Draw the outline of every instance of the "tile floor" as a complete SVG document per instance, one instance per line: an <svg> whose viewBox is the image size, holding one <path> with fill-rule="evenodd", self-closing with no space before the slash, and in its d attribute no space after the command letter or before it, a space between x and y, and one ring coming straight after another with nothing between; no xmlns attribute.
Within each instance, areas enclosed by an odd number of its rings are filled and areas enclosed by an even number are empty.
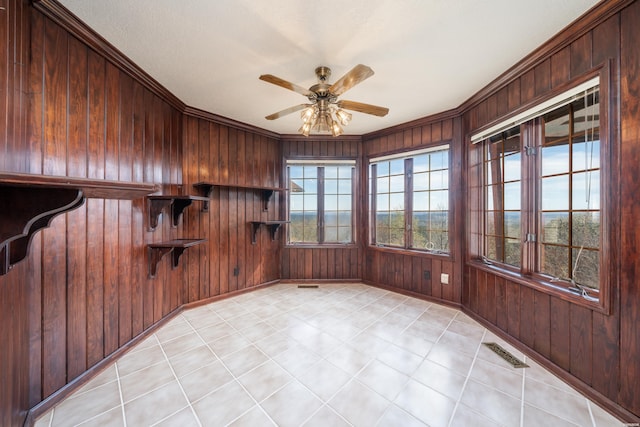
<svg viewBox="0 0 640 427"><path fill-rule="evenodd" d="M360 284L323 284L317 289L300 289L295 285L281 284L183 312L37 421L35 426L274 426L496 426L619 426L623 424L458 310ZM480 343L484 341L497 342L531 366L525 369L514 369Z"/></svg>

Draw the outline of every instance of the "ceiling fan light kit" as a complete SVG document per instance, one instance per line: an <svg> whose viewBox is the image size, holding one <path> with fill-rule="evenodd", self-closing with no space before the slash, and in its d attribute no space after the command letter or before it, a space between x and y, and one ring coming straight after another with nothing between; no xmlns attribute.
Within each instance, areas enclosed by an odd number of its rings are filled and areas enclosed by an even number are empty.
<svg viewBox="0 0 640 427"><path fill-rule="evenodd" d="M330 132L334 137L343 134L343 126L348 125L352 118L352 114L344 110L350 110L383 117L389 112L388 108L346 100L337 101L340 95L374 74L373 70L367 66L359 64L330 86L327 81L331 73L330 67L322 66L317 67L315 72L319 82L308 89L269 74L261 75L260 79L306 96L311 103L294 106L265 117L268 120L274 120L285 115L302 110L301 115L302 125L298 132L308 137L311 132Z"/></svg>

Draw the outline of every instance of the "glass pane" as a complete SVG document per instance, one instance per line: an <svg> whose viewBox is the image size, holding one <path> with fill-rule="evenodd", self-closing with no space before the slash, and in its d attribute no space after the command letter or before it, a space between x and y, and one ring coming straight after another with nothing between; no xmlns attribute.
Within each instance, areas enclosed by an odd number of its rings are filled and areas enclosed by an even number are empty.
<svg viewBox="0 0 640 427"><path fill-rule="evenodd" d="M403 247L404 245L404 229L395 228L391 228L393 229L390 229L390 233L389 244L395 246L399 246Z"/></svg>
<svg viewBox="0 0 640 427"><path fill-rule="evenodd" d="M574 280L579 284L594 289L599 289L599 252L597 251L584 249L581 251L578 249L573 249L572 254L572 263L574 267Z"/></svg>
<svg viewBox="0 0 640 427"><path fill-rule="evenodd" d="M404 210L404 193L393 193L389 195L389 202L390 210L400 211Z"/></svg>
<svg viewBox="0 0 640 427"><path fill-rule="evenodd" d="M414 192L413 197L413 208L414 212L421 211L429 211L429 192Z"/></svg>
<svg viewBox="0 0 640 427"><path fill-rule="evenodd" d="M549 275L555 278L562 279L570 279L568 266L569 260L569 249L566 247L547 245L541 245L541 263L542 267L541 272Z"/></svg>
<svg viewBox="0 0 640 427"><path fill-rule="evenodd" d="M351 194L352 190L352 183L350 179L340 179L338 182L338 190L340 194Z"/></svg>
<svg viewBox="0 0 640 427"><path fill-rule="evenodd" d="M486 200L486 210L493 210L497 207L502 207L502 202L500 196L500 187L496 186L485 186Z"/></svg>
<svg viewBox="0 0 640 427"><path fill-rule="evenodd" d="M518 267L520 266L521 249L521 245L520 240L512 239L505 239L505 257L504 261L506 264Z"/></svg>
<svg viewBox="0 0 640 427"><path fill-rule="evenodd" d="M431 153L430 156L431 170L443 169L447 169L449 165L448 156L448 150L443 150L437 152Z"/></svg>
<svg viewBox="0 0 640 427"><path fill-rule="evenodd" d="M305 213L304 220L304 242L318 242L317 229L317 214L313 213Z"/></svg>
<svg viewBox="0 0 640 427"><path fill-rule="evenodd" d="M289 174L290 178L302 178L303 176L303 167L301 166L289 166Z"/></svg>
<svg viewBox="0 0 640 427"><path fill-rule="evenodd" d="M485 218L485 234L495 235L497 234L502 235L502 229L499 233L496 229L496 224L502 222L501 212L487 211Z"/></svg>
<svg viewBox="0 0 640 427"><path fill-rule="evenodd" d="M301 194L291 194L290 197L290 210L293 211L299 211L303 210L303 197L305 197Z"/></svg>
<svg viewBox="0 0 640 427"><path fill-rule="evenodd" d="M413 244L412 242L414 248L427 249L428 238L426 225L422 224L420 225L416 225L416 221L414 216L413 232L412 236Z"/></svg>
<svg viewBox="0 0 640 427"><path fill-rule="evenodd" d="M569 146L566 141L563 145L543 147L541 151L542 158L541 159L542 170L541 172L542 176L554 175L568 172L570 163L569 160Z"/></svg>
<svg viewBox="0 0 640 427"><path fill-rule="evenodd" d="M448 210L448 190L442 191L431 191L429 195L430 195L430 209L439 211Z"/></svg>
<svg viewBox="0 0 640 427"><path fill-rule="evenodd" d="M520 180L521 174L521 156L519 152L505 157L504 162L504 181L516 181Z"/></svg>
<svg viewBox="0 0 640 427"><path fill-rule="evenodd" d="M429 174L427 173L417 173L413 175L413 187L414 191L428 190L429 188Z"/></svg>
<svg viewBox="0 0 640 427"><path fill-rule="evenodd" d="M600 247L600 212L577 212L572 214L573 219L572 226L572 246L579 247L592 248L596 249Z"/></svg>
<svg viewBox="0 0 640 427"><path fill-rule="evenodd" d="M378 213L376 216L376 221L377 225L382 227L386 227L388 228L390 224L390 214L387 212L381 212L383 213Z"/></svg>
<svg viewBox="0 0 640 427"><path fill-rule="evenodd" d="M577 171L600 168L600 140L595 141L581 142L574 141L572 146L573 154L573 170Z"/></svg>
<svg viewBox="0 0 640 427"><path fill-rule="evenodd" d="M338 181L334 179L325 179L325 194L337 194L338 190Z"/></svg>
<svg viewBox="0 0 640 427"><path fill-rule="evenodd" d="M551 177L542 179L542 192L541 196L542 202L542 210L548 211L551 210L565 211L569 209L569 190L568 175L563 175L561 176Z"/></svg>
<svg viewBox="0 0 640 427"><path fill-rule="evenodd" d="M376 200L377 210L380 211L385 211L389 210L389 194L378 194Z"/></svg>
<svg viewBox="0 0 640 427"><path fill-rule="evenodd" d="M572 203L572 210L600 210L600 174L599 170L573 174Z"/></svg>
<svg viewBox="0 0 640 427"><path fill-rule="evenodd" d="M440 171L430 173L431 187L432 190L444 189L448 189L448 170L442 170Z"/></svg>
<svg viewBox="0 0 640 427"><path fill-rule="evenodd" d="M342 166L338 167L338 177L341 179L349 179L349 181L352 177L352 172L354 168L350 166Z"/></svg>
<svg viewBox="0 0 640 427"><path fill-rule="evenodd" d="M424 155L419 155L414 157L413 162L413 167L414 173L424 172L429 170L429 156L426 154L422 154Z"/></svg>
<svg viewBox="0 0 640 427"><path fill-rule="evenodd" d="M339 195L338 198L338 210L345 211L350 211L352 206L352 202L351 197L350 195Z"/></svg>
<svg viewBox="0 0 640 427"><path fill-rule="evenodd" d="M391 176L390 179L390 191L393 192L399 192L404 191L404 175L400 175L402 176Z"/></svg>
<svg viewBox="0 0 640 427"><path fill-rule="evenodd" d="M520 240L521 238L521 216L520 212L505 212L505 236L508 237Z"/></svg>
<svg viewBox="0 0 640 427"><path fill-rule="evenodd" d="M485 239L485 246L486 244L485 252L485 256L489 259L501 262L503 262L501 254L499 259L498 257L497 249L499 244L502 240L498 237L488 236Z"/></svg>
<svg viewBox="0 0 640 427"><path fill-rule="evenodd" d="M312 194L308 195L304 195L304 209L307 211L313 210L313 211L317 210L317 202L318 196L315 194Z"/></svg>
<svg viewBox="0 0 640 427"><path fill-rule="evenodd" d="M331 210L335 211L338 210L338 196L334 195L326 195L325 198L325 204L324 209L327 210Z"/></svg>
<svg viewBox="0 0 640 427"><path fill-rule="evenodd" d="M405 175L404 174L404 159L396 159L389 162L390 174L394 175L399 174Z"/></svg>
<svg viewBox="0 0 640 427"><path fill-rule="evenodd" d="M376 164L377 166L377 176L380 177L389 175L389 162L381 162Z"/></svg>
<svg viewBox="0 0 640 427"><path fill-rule="evenodd" d="M389 179L388 177L384 177L382 178L377 178L377 183L376 181L377 188L377 192L380 193L385 193L389 192Z"/></svg>
<svg viewBox="0 0 640 427"><path fill-rule="evenodd" d="M520 210L521 202L521 197L520 182L514 182L510 183L504 183L504 210Z"/></svg>
<svg viewBox="0 0 640 427"><path fill-rule="evenodd" d="M430 212L429 217L428 228L432 230L448 230L448 212Z"/></svg>
<svg viewBox="0 0 640 427"><path fill-rule="evenodd" d="M337 241L343 243L347 243L352 241L352 237L351 227L349 226L347 227L339 227L338 230L338 237Z"/></svg>
<svg viewBox="0 0 640 427"><path fill-rule="evenodd" d="M376 227L376 243L381 244L388 244L389 242L390 237L389 228L385 227L381 227L380 226Z"/></svg>
<svg viewBox="0 0 640 427"><path fill-rule="evenodd" d="M299 242L303 241L303 212L291 212L290 216L289 233L289 237L291 242Z"/></svg>
<svg viewBox="0 0 640 427"><path fill-rule="evenodd" d="M338 228L336 227L328 227L325 225L324 233L325 233L324 237L324 241L327 242L336 242L338 238Z"/></svg>
<svg viewBox="0 0 640 427"><path fill-rule="evenodd" d="M324 173L325 179L334 179L338 178L338 167L334 166L325 166L324 169Z"/></svg>
<svg viewBox="0 0 640 427"><path fill-rule="evenodd" d="M304 177L307 178L317 178L317 171L318 167L316 166L304 166Z"/></svg>
<svg viewBox="0 0 640 427"><path fill-rule="evenodd" d="M307 193L317 193L317 179L305 179L301 181L302 192Z"/></svg>
<svg viewBox="0 0 640 427"><path fill-rule="evenodd" d="M325 211L324 214L325 223L325 227L333 227L338 225L338 212L334 211Z"/></svg>
<svg viewBox="0 0 640 427"><path fill-rule="evenodd" d="M352 216L350 211L348 212L338 212L338 225L341 226L346 226L350 227L352 223Z"/></svg>
<svg viewBox="0 0 640 427"><path fill-rule="evenodd" d="M569 244L569 213L541 213L542 223L542 242L546 243Z"/></svg>

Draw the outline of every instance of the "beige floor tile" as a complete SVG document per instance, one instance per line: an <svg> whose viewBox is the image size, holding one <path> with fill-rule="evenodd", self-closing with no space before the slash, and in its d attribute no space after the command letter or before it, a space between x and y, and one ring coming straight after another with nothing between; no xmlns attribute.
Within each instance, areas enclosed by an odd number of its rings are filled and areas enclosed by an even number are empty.
<svg viewBox="0 0 640 427"><path fill-rule="evenodd" d="M166 325L155 332L155 334L161 344L179 337L193 332L193 329L189 323L183 318L179 316L179 317L173 319L171 323Z"/></svg>
<svg viewBox="0 0 640 427"><path fill-rule="evenodd" d="M199 419L203 426L223 426L238 418L255 405L255 402L236 381L232 381L211 393L194 403L192 405Z"/></svg>
<svg viewBox="0 0 640 427"><path fill-rule="evenodd" d="M322 406L322 402L316 397L305 387L297 381L294 380L261 403L262 407L278 426L289 427L300 426L319 408Z"/></svg>
<svg viewBox="0 0 640 427"><path fill-rule="evenodd" d="M125 404L124 408L127 425L136 426L151 425L178 411L187 406L187 402L181 389L177 381L172 381L157 389Z"/></svg>
<svg viewBox="0 0 640 427"><path fill-rule="evenodd" d="M376 425L376 427L423 427L426 425L414 417L407 412L401 409L395 405L391 405L380 419Z"/></svg>
<svg viewBox="0 0 640 427"><path fill-rule="evenodd" d="M34 424L34 427L49 427L53 413L53 411L48 412L37 419Z"/></svg>
<svg viewBox="0 0 640 427"><path fill-rule="evenodd" d="M220 361L216 361L178 379L181 385L190 402L193 402L197 400L228 383L233 381L233 377Z"/></svg>
<svg viewBox="0 0 640 427"><path fill-rule="evenodd" d="M158 344L134 353L128 353L126 354L116 362L119 375L124 376L154 364L166 361L166 358L160 346Z"/></svg>
<svg viewBox="0 0 640 427"><path fill-rule="evenodd" d="M324 357L333 351L338 347L342 345L342 341L324 332L319 333L296 339L309 350L321 357Z"/></svg>
<svg viewBox="0 0 640 427"><path fill-rule="evenodd" d="M521 408L521 400L472 380L469 380L466 386L461 399L461 403L506 427L516 426L520 426Z"/></svg>
<svg viewBox="0 0 640 427"><path fill-rule="evenodd" d="M456 372L429 360L425 360L417 369L412 376L413 379L423 384L456 401L460 398L466 380L466 376L457 374Z"/></svg>
<svg viewBox="0 0 640 427"><path fill-rule="evenodd" d="M408 376L388 366L377 360L372 360L356 377L358 380L378 393L390 401L394 399L405 386L409 378Z"/></svg>
<svg viewBox="0 0 640 427"><path fill-rule="evenodd" d="M198 369L216 361L218 358L207 345L202 345L169 359L169 361L177 377L180 378Z"/></svg>
<svg viewBox="0 0 640 427"><path fill-rule="evenodd" d="M364 331L362 333L350 340L348 344L357 349L358 351L369 354L374 357L376 356L388 348L391 344L390 342L377 336Z"/></svg>
<svg viewBox="0 0 640 427"><path fill-rule="evenodd" d="M205 343L200 336L200 335L192 331L192 332L187 334L165 342L161 344L163 350L168 358L173 358L186 352L197 347L204 345Z"/></svg>
<svg viewBox="0 0 640 427"><path fill-rule="evenodd" d="M100 426L101 427L120 427L124 425L124 420L122 407L120 406L99 415L78 425L78 427Z"/></svg>
<svg viewBox="0 0 640 427"><path fill-rule="evenodd" d="M545 411L579 425L588 425L592 423L587 402L585 398L576 392L572 392L568 393L544 383L525 377L525 386L524 397L525 403L529 404L538 408L544 408Z"/></svg>
<svg viewBox="0 0 640 427"><path fill-rule="evenodd" d="M137 398L142 395L154 390L170 382L175 380L175 378L169 364L165 361L137 371L126 376L120 377L120 385L123 401L126 403Z"/></svg>
<svg viewBox="0 0 640 427"><path fill-rule="evenodd" d="M293 378L288 372L279 366L276 362L270 360L239 377L238 380L253 397L258 402L260 402L290 382Z"/></svg>
<svg viewBox="0 0 640 427"><path fill-rule="evenodd" d="M303 384L319 397L324 402L328 401L334 394L352 378L351 376L326 360L321 360L312 366L303 374L297 377L299 381Z"/></svg>
<svg viewBox="0 0 640 427"><path fill-rule="evenodd" d="M268 357L254 345L250 345L234 353L229 354L221 359L222 361L234 376L238 377L260 365L267 361Z"/></svg>
<svg viewBox="0 0 640 427"><path fill-rule="evenodd" d="M256 405L244 414L229 424L229 427L272 427L277 426L269 417L260 407Z"/></svg>
<svg viewBox="0 0 640 427"><path fill-rule="evenodd" d="M396 345L391 345L377 355L377 359L387 365L407 375L411 375L423 361L424 358L410 351Z"/></svg>
<svg viewBox="0 0 640 427"><path fill-rule="evenodd" d="M627 427L629 423L624 423L613 416L601 408L597 405L591 402L590 405L594 421L595 421L595 427Z"/></svg>
<svg viewBox="0 0 640 427"><path fill-rule="evenodd" d="M437 343L432 348L428 354L427 359L439 364L463 375L467 375L473 363L473 357L467 354L460 352L453 348L441 343Z"/></svg>
<svg viewBox="0 0 640 427"><path fill-rule="evenodd" d="M452 332L465 337L478 341L482 340L482 339L485 334L485 328L476 324L476 325L464 322L458 321L456 316L447 329L447 331Z"/></svg>
<svg viewBox="0 0 640 427"><path fill-rule="evenodd" d="M121 405L120 395L117 380L95 388L89 391L65 400L55 408L51 425L52 427L74 425L82 422L108 411Z"/></svg>
<svg viewBox="0 0 640 427"><path fill-rule="evenodd" d="M325 405L312 415L312 416L304 425L304 427L349 427L350 425L348 422L329 407Z"/></svg>
<svg viewBox="0 0 640 427"><path fill-rule="evenodd" d="M405 388L394 401L396 405L431 427L447 427L455 407L455 401L420 383L414 380L409 380Z"/></svg>
<svg viewBox="0 0 640 427"><path fill-rule="evenodd" d="M279 365L293 375L298 376L304 374L307 370L321 359L319 356L305 348L304 346L297 344L282 352L273 358Z"/></svg>
<svg viewBox="0 0 640 427"><path fill-rule="evenodd" d="M485 427L497 427L496 421L486 417L480 413L473 410L463 404L459 404L456 408L450 426L462 426Z"/></svg>
<svg viewBox="0 0 640 427"><path fill-rule="evenodd" d="M551 427L576 427L579 425L558 417L533 406L526 404L524 406L523 427L536 427L540 426Z"/></svg>
<svg viewBox="0 0 640 427"><path fill-rule="evenodd" d="M241 334L250 341L253 342L259 341L276 333L279 332L265 321L259 321L259 322L249 327L240 330Z"/></svg>
<svg viewBox="0 0 640 427"><path fill-rule="evenodd" d="M214 341L208 342L209 346L220 359L227 355L235 352L243 348L247 347L252 343L248 340L238 332L234 333L234 334L225 336Z"/></svg>
<svg viewBox="0 0 640 427"><path fill-rule="evenodd" d="M104 369L104 370L73 394L75 396L82 394L95 388L117 380L118 376L115 368L115 364L114 364Z"/></svg>
<svg viewBox="0 0 640 427"><path fill-rule="evenodd" d="M394 338L392 342L396 345L401 347L423 358L429 353L438 337L436 337L434 341L430 341L421 334L409 328L401 334Z"/></svg>
<svg viewBox="0 0 640 427"><path fill-rule="evenodd" d="M448 330L443 333L438 342L440 344L445 345L465 354L469 355L471 357L475 357L481 342L480 338L471 338L451 332Z"/></svg>
<svg viewBox="0 0 640 427"><path fill-rule="evenodd" d="M478 358L475 362L470 374L470 378L522 400L523 378L524 369L520 368L507 367L499 366Z"/></svg>
<svg viewBox="0 0 640 427"><path fill-rule="evenodd" d="M390 404L390 402L372 390L358 382L357 380L352 380L334 396L329 403L330 407L352 424L358 427L364 427L373 426L384 413Z"/></svg>
<svg viewBox="0 0 640 427"><path fill-rule="evenodd" d="M225 322L214 325L200 326L195 326L196 331L205 342L209 343L227 336L237 333L237 330Z"/></svg>
<svg viewBox="0 0 640 427"><path fill-rule="evenodd" d="M191 407L186 407L162 420L155 424L154 423L154 427L173 427L177 426L182 427L200 427L199 421L197 419Z"/></svg>
<svg viewBox="0 0 640 427"><path fill-rule="evenodd" d="M345 344L335 350L325 358L325 359L349 374L355 375L373 359L373 355L361 352L350 346Z"/></svg>

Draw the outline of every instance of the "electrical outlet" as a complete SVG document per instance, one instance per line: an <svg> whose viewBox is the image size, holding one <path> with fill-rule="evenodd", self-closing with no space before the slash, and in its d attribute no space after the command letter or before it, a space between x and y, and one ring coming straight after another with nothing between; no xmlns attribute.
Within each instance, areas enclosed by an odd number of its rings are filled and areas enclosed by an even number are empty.
<svg viewBox="0 0 640 427"><path fill-rule="evenodd" d="M429 270L424 270L423 276L424 280L431 280L431 274Z"/></svg>
<svg viewBox="0 0 640 427"><path fill-rule="evenodd" d="M449 275L442 272L440 282L443 284L449 284Z"/></svg>
<svg viewBox="0 0 640 427"><path fill-rule="evenodd" d="M233 273L234 277L235 277L239 276L240 272L240 271L239 267L235 267L233 271Z"/></svg>

